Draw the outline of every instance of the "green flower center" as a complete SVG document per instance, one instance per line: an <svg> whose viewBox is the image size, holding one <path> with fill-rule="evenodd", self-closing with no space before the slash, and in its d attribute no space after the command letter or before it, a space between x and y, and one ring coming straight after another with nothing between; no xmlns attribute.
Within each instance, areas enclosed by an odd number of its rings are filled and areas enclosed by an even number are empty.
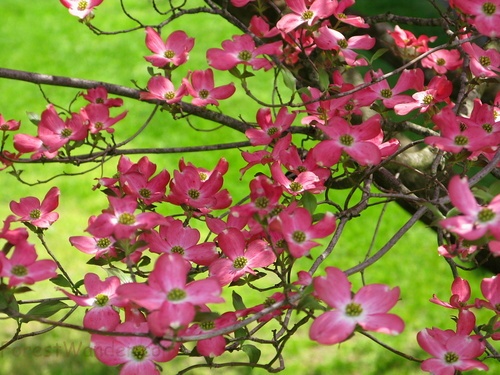
<svg viewBox="0 0 500 375"><path fill-rule="evenodd" d="M21 265L16 265L11 268L11 273L16 276L20 277L22 276L26 276L28 273L27 269L25 266Z"/></svg>
<svg viewBox="0 0 500 375"><path fill-rule="evenodd" d="M269 203L269 199L266 197L262 196L257 198L256 198L254 203L257 208L263 209L267 207Z"/></svg>
<svg viewBox="0 0 500 375"><path fill-rule="evenodd" d="M198 199L200 196L200 192L198 190L194 189L190 189L189 191L188 189L188 194L191 199Z"/></svg>
<svg viewBox="0 0 500 375"><path fill-rule="evenodd" d="M447 352L444 357L445 362L448 363L453 363L458 361L459 359L458 355L456 353L452 352Z"/></svg>
<svg viewBox="0 0 500 375"><path fill-rule="evenodd" d="M491 133L493 131L493 127L490 123L486 123L482 125L483 131L484 129L487 133Z"/></svg>
<svg viewBox="0 0 500 375"><path fill-rule="evenodd" d="M307 168L304 166L298 166L297 169L300 173L307 171Z"/></svg>
<svg viewBox="0 0 500 375"><path fill-rule="evenodd" d="M346 39L340 39L342 40L338 40L338 42L337 42L340 48L344 49L348 47L348 43Z"/></svg>
<svg viewBox="0 0 500 375"><path fill-rule="evenodd" d="M100 104L104 104L104 99L102 98L96 98L95 101L95 103Z"/></svg>
<svg viewBox="0 0 500 375"><path fill-rule="evenodd" d="M178 245L174 246L173 246L170 251L173 253L178 253L176 254L184 255L185 251L184 248Z"/></svg>
<svg viewBox="0 0 500 375"><path fill-rule="evenodd" d="M199 97L203 99L206 99L209 95L209 91L205 89L203 89L199 91Z"/></svg>
<svg viewBox="0 0 500 375"><path fill-rule="evenodd" d="M208 175L206 173L202 172L200 172L199 175L201 181L206 181L208 179Z"/></svg>
<svg viewBox="0 0 500 375"><path fill-rule="evenodd" d="M134 215L130 213L124 213L120 215L118 221L120 224L127 225L131 225L135 223L136 221L136 219Z"/></svg>
<svg viewBox="0 0 500 375"><path fill-rule="evenodd" d="M243 50L238 53L238 58L243 61L249 61L252 57L252 53L250 51L246 50Z"/></svg>
<svg viewBox="0 0 500 375"><path fill-rule="evenodd" d="M181 289L175 288L171 290L170 290L168 294L167 295L167 299L170 301L179 301L185 299L187 295L185 291Z"/></svg>
<svg viewBox="0 0 500 375"><path fill-rule="evenodd" d="M79 1L77 8L77 10L82 11L87 9L88 3L87 1L81 0L83 1Z"/></svg>
<svg viewBox="0 0 500 375"><path fill-rule="evenodd" d="M382 89L380 92L381 96L384 98L391 98L393 94L392 90L390 89Z"/></svg>
<svg viewBox="0 0 500 375"><path fill-rule="evenodd" d="M345 19L347 18L346 14L342 13L338 13L337 16L338 19Z"/></svg>
<svg viewBox="0 0 500 375"><path fill-rule="evenodd" d="M138 345L133 347L131 353L135 360L140 361L144 360L148 353L146 347L142 345Z"/></svg>
<svg viewBox="0 0 500 375"><path fill-rule="evenodd" d="M104 124L102 122L98 121L99 122L96 122L94 126L96 129L100 129L102 128Z"/></svg>
<svg viewBox="0 0 500 375"><path fill-rule="evenodd" d="M171 50L166 50L164 53L164 57L169 59L173 59L171 58L175 57L175 52Z"/></svg>
<svg viewBox="0 0 500 375"><path fill-rule="evenodd" d="M487 66L491 65L491 59L487 56L480 56L479 60L478 60L483 67L487 67Z"/></svg>
<svg viewBox="0 0 500 375"><path fill-rule="evenodd" d="M360 316L362 314L363 310L360 304L352 302L353 303L348 304L345 309L345 312L347 316L354 317Z"/></svg>
<svg viewBox="0 0 500 375"><path fill-rule="evenodd" d="M268 129L267 132L268 135L271 136L277 133L278 132L278 128L274 127L272 127Z"/></svg>
<svg viewBox="0 0 500 375"><path fill-rule="evenodd" d="M146 188L143 188L139 190L139 193L141 197L146 198L150 198L151 196L151 190L150 190Z"/></svg>
<svg viewBox="0 0 500 375"><path fill-rule="evenodd" d="M60 132L61 137L66 138L70 137L72 133L72 130L68 128L64 128L61 132L61 134Z"/></svg>
<svg viewBox="0 0 500 375"><path fill-rule="evenodd" d="M290 190L294 192L298 192L303 190L303 185L298 182L295 182L295 181L290 184Z"/></svg>
<svg viewBox="0 0 500 375"><path fill-rule="evenodd" d="M306 21L312 19L314 16L314 12L310 10L306 10L308 11L303 12L302 16L301 16L304 21Z"/></svg>
<svg viewBox="0 0 500 375"><path fill-rule="evenodd" d="M490 2L485 2L482 6L482 10L484 14L490 16L494 14L496 10L496 5Z"/></svg>
<svg viewBox="0 0 500 375"><path fill-rule="evenodd" d="M429 105L433 102L434 98L433 95L429 94L428 94L426 95L425 95L422 101L424 104Z"/></svg>
<svg viewBox="0 0 500 375"><path fill-rule="evenodd" d="M268 307L274 304L275 302L276 304L276 300L270 297L268 297L264 302L264 306Z"/></svg>
<svg viewBox="0 0 500 375"><path fill-rule="evenodd" d="M41 215L41 211L39 209L35 209L31 211L29 215L31 219L39 219Z"/></svg>
<svg viewBox="0 0 500 375"><path fill-rule="evenodd" d="M206 322L201 322L199 325L200 328L205 331L213 330L215 327L215 323L212 321L204 321Z"/></svg>
<svg viewBox="0 0 500 375"><path fill-rule="evenodd" d="M351 146L354 142L354 138L349 134L345 134L341 136L340 136L339 140L342 145L347 146Z"/></svg>
<svg viewBox="0 0 500 375"><path fill-rule="evenodd" d="M4 131L9 130L9 126L6 124L2 124L0 127L0 129Z"/></svg>
<svg viewBox="0 0 500 375"><path fill-rule="evenodd" d="M459 146L464 146L468 144L468 138L465 136L461 135L457 135L454 140L454 143Z"/></svg>
<svg viewBox="0 0 500 375"><path fill-rule="evenodd" d="M283 239L279 239L281 240L276 241L275 246L280 249L284 249L286 246L286 241Z"/></svg>
<svg viewBox="0 0 500 375"><path fill-rule="evenodd" d="M436 60L436 64L440 66L444 66L446 62L444 58L439 58Z"/></svg>
<svg viewBox="0 0 500 375"><path fill-rule="evenodd" d="M170 100L175 98L175 93L173 91L169 91L164 94L164 98L167 100Z"/></svg>
<svg viewBox="0 0 500 375"><path fill-rule="evenodd" d="M100 307L106 306L109 300L109 297L106 295L102 294L98 294L95 298L95 304L98 306L102 306Z"/></svg>
<svg viewBox="0 0 500 375"><path fill-rule="evenodd" d="M479 221L483 223L488 222L494 219L496 215L495 214L495 213L492 209L488 208L484 208L479 212L477 217Z"/></svg>
<svg viewBox="0 0 500 375"><path fill-rule="evenodd" d="M354 105L351 103L349 103L345 105L344 108L347 111L352 111L354 109Z"/></svg>
<svg viewBox="0 0 500 375"><path fill-rule="evenodd" d="M294 231L292 235L292 238L295 242L300 243L304 242L306 239L306 234L302 231Z"/></svg>
<svg viewBox="0 0 500 375"><path fill-rule="evenodd" d="M101 238L96 242L96 246L102 249L106 248L111 245L111 241L107 238Z"/></svg>
<svg viewBox="0 0 500 375"><path fill-rule="evenodd" d="M243 256L239 256L241 257L237 257L233 262L233 267L236 269L240 269L244 268L247 264L248 263L248 259Z"/></svg>

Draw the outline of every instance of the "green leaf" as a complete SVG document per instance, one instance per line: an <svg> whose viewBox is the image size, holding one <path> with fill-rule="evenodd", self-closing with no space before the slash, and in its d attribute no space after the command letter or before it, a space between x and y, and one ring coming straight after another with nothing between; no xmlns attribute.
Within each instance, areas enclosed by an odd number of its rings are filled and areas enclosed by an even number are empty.
<svg viewBox="0 0 500 375"><path fill-rule="evenodd" d="M62 301L54 301L46 301L39 304L32 308L27 314L28 316L23 318L21 322L28 322L34 319L31 318L46 318L51 316L61 310L70 307Z"/></svg>
<svg viewBox="0 0 500 375"><path fill-rule="evenodd" d="M315 195L307 191L302 194L302 197L300 201L301 202L303 207L307 209L311 215L313 215L316 209L317 205L317 200Z"/></svg>
<svg viewBox="0 0 500 375"><path fill-rule="evenodd" d="M282 69L283 79L285 86L291 90L291 91L295 91L296 89L296 80L292 73L287 69Z"/></svg>
<svg viewBox="0 0 500 375"><path fill-rule="evenodd" d="M380 49L379 49L374 53L369 62L371 64L376 60L379 58L384 54L390 50L386 48L382 48Z"/></svg>
<svg viewBox="0 0 500 375"><path fill-rule="evenodd" d="M220 314L216 312L197 312L193 321L198 322L211 322L215 320L220 317Z"/></svg>
<svg viewBox="0 0 500 375"><path fill-rule="evenodd" d="M37 126L41 120L41 118L39 114L34 112L26 112L27 115L30 122Z"/></svg>
<svg viewBox="0 0 500 375"><path fill-rule="evenodd" d="M233 291L232 294L232 303L235 310L241 310L246 309L246 307L244 303L242 298L237 292Z"/></svg>
<svg viewBox="0 0 500 375"><path fill-rule="evenodd" d="M133 282L133 281L130 275L125 273L121 270L117 268L106 268L105 270L109 276L115 276L119 278L122 284L129 283Z"/></svg>
<svg viewBox="0 0 500 375"><path fill-rule="evenodd" d="M59 276L54 277L48 280L57 285L61 287L71 287L71 285L69 281L62 275L57 275Z"/></svg>
<svg viewBox="0 0 500 375"><path fill-rule="evenodd" d="M151 258L147 256L143 256L140 261L137 265L137 267L144 267L150 264L151 262Z"/></svg>
<svg viewBox="0 0 500 375"><path fill-rule="evenodd" d="M321 90L323 91L327 90L330 84L330 78L327 71L322 69L319 72L319 82Z"/></svg>
<svg viewBox="0 0 500 375"><path fill-rule="evenodd" d="M247 355L251 364L257 364L259 360L261 355L261 351L256 347L253 345L247 344L242 346L242 349Z"/></svg>

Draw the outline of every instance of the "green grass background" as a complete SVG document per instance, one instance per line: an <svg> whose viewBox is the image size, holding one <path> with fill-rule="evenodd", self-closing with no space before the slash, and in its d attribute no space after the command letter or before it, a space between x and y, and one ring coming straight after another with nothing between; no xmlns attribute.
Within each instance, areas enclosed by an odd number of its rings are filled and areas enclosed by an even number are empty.
<svg viewBox="0 0 500 375"><path fill-rule="evenodd" d="M3 0L0 4L2 23L0 27L0 67L89 79L131 86L133 81L144 87L148 81L147 64L142 57L150 53L144 45L144 31L108 36L95 36L56 1L23 2L16 0ZM416 345L415 335L421 328L428 327L453 328L451 312L427 302L434 292L444 299L448 299L451 280L448 265L437 255L435 233L419 223L391 250L390 254L368 270L364 276L367 283L383 282L401 288L401 302L392 310L406 321L406 330L398 337L376 336L400 351L423 358L427 355ZM48 183L34 186L23 185L4 172L0 176L2 191L0 198L0 212L4 218L9 213L8 202L30 195L42 198L51 186L58 185L62 191L59 209L60 219L47 233L47 241L63 265L77 281L87 272L95 272L104 277L104 272L84 264L89 258L70 246L68 236L82 235L90 215L97 214L107 205L105 195L92 190L95 178L113 175L117 158L103 169L72 177L62 177ZM322 346L308 340L305 326L292 339L284 354L286 367L284 374L420 374L419 365L403 360L360 335L338 346ZM113 374L118 372L99 363L88 348L89 335L65 329L57 329L48 334L24 339L0 353L0 373L37 374ZM205 131L194 131L186 121L173 121L168 112L157 115L145 132L132 143L129 147L165 147L210 144L246 140L243 135L224 129L213 130L218 125L193 118L190 125ZM189 63L174 73L174 80L183 77L188 69L207 69L204 51L209 47L219 47L222 40L229 38L237 32L214 16L196 15L175 21L165 32L183 29L196 40ZM350 222L327 264L344 268L352 267L362 261L370 245L383 206L376 206ZM46 103L39 88L33 84L0 79L0 112L6 117L21 120L25 132L35 132L36 128L29 123L26 112L42 113ZM230 170L226 177L227 187L237 201L245 193L240 184L248 184L248 178L239 181L239 170L243 165L238 151L232 150L201 154L193 153L181 155L150 155L151 160L170 171L176 168L180 156L197 165L211 169L222 155L230 160ZM133 134L152 110L152 106L126 99L124 107L129 110L128 116L116 126L116 138L118 142ZM95 25L109 31L132 27L134 23L120 13L118 1L106 0L96 12ZM383 221L374 242L374 249L379 249L410 216L394 205L389 205L383 215ZM90 166L37 165L23 165L23 177L29 182L46 179L58 173L80 173ZM235 97L222 103L220 108L225 113L252 121L259 106L239 92ZM151 13L149 0L124 1L132 15L150 24L160 22L161 18ZM380 13L376 9L364 7L377 2L381 9L413 15L409 2L397 4L386 1L371 2L359 0L357 6L368 14ZM52 102L65 107L79 90L44 86L43 91ZM35 285L22 299L36 299L47 295L61 296L50 282L43 282ZM249 83L256 96L267 99L272 83L266 76L259 75ZM201 363L200 359L179 358L163 365L165 374L176 373L187 363ZM9 340L16 326L8 320L0 320L0 343ZM195 370L192 374L250 374L250 369ZM219 73L216 79L217 84L226 84L233 79L228 73ZM39 323L28 323L22 332L27 332L43 328ZM261 296L245 295L247 304L259 303ZM80 312L69 320L78 325L84 313ZM478 271L470 278L476 283L485 275ZM351 278L357 289L361 284L360 277ZM493 373L500 373L500 368L490 363ZM346 192L337 192L340 203ZM254 370L253 374L263 374L261 370ZM243 354L237 360L246 360ZM475 289L475 297L481 294Z"/></svg>

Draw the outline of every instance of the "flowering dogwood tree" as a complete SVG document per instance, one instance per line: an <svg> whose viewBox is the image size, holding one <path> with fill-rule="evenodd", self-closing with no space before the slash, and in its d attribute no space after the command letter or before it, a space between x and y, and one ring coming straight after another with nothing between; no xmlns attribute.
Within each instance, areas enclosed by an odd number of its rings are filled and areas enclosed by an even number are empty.
<svg viewBox="0 0 500 375"><path fill-rule="evenodd" d="M2 350L25 337L43 334L45 329L19 334L27 322L37 321L48 326L84 331L97 360L108 366L118 366L120 374L168 374L168 362L179 356L198 357L197 365L186 365L181 374L200 367L246 366L276 372L286 369L285 344L301 329L318 345L335 345L361 335L428 372L441 375L489 369L500 359L497 342L500 338L500 278L490 274L474 287L483 294L473 299L468 275L483 266L498 273L495 263L500 255L500 184L493 180L500 178L500 53L497 48L500 31L500 1L451 0L444 5L429 0L435 9L435 19L393 15L363 16L352 0L258 0L151 2L149 10L160 22L140 21L121 0L122 15L135 24L132 28L107 31L106 22L117 15L104 13L105 1L59 1L79 29L103 37L120 33L144 33L144 66L151 78L132 87L103 82L0 68L0 78L80 89L79 95L62 106L49 101L42 113L29 115L37 130L0 115L2 169L24 183L20 164L97 165L102 168L94 184L94 194L106 194L106 206L86 219L87 226L65 238L72 251L87 254L84 279L76 281L44 238L64 217L57 212L62 196L54 177L47 192L11 201L0 235L0 313L18 325L10 340L0 346ZM443 314L452 314L453 329L424 325L413 338L427 355L416 356L384 343L383 335L405 335L405 321L392 310L400 299L412 299L397 286L365 282L364 275L420 220L437 232L435 250L450 267L451 296L442 300L435 295L428 301L443 307ZM389 203L404 206L412 215L382 247L349 269L341 269L335 261L344 228L372 206ZM242 141L209 145L195 132L200 147L130 149L129 145L161 113L168 114L169 132L175 132L177 122L187 121L191 125L200 117L237 133ZM230 25L238 30L219 45L202 46L174 21L188 22L194 14L206 14ZM239 149L239 161L220 158L216 165L196 165L189 161L188 151ZM124 138L122 125L132 113L127 104L134 102L153 110L130 138ZM30 286L45 280L57 285L58 297L29 298ZM147 154L186 152L174 167L153 163ZM433 26L447 41L433 47L437 35L416 35L404 27L411 24ZM256 79L270 82L269 98L257 98L251 86ZM241 165L237 192L228 188L227 176L233 165ZM204 54L207 66L189 66L191 54ZM82 321L70 323L66 321L78 309L86 311ZM247 296L254 294L266 302L249 305ZM259 104L256 113L247 113L246 102ZM351 279L361 273L362 286L354 288ZM232 116L222 109L226 103L239 113ZM248 355L247 361L231 359L241 351ZM337 198L337 190L349 190L346 198ZM105 269L110 275L103 279L97 274ZM53 318L61 311L68 311L62 319ZM177 137L192 138L179 129Z"/></svg>

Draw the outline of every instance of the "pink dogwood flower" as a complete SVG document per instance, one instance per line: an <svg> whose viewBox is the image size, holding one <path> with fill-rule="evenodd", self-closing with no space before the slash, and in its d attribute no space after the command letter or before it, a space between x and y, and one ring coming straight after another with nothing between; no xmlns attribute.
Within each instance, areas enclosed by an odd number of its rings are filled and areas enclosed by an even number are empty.
<svg viewBox="0 0 500 375"><path fill-rule="evenodd" d="M160 256L156 262L153 270L149 275L147 284L137 283L129 283L121 285L117 290L117 294L134 302L150 311L148 322L151 330L155 335L162 336L171 328L176 329L186 326L194 320L196 306L202 306L208 303L220 303L225 301L221 296L221 286L216 278L211 277L187 283L187 277L191 267L190 263L183 259L181 255L173 253L168 253Z"/></svg>
<svg viewBox="0 0 500 375"><path fill-rule="evenodd" d="M164 101L169 104L177 103L187 94L185 86L182 83L179 89L175 89L173 83L167 78L163 76L152 76L148 82L147 86L149 91L148 92L140 91L140 100L157 100Z"/></svg>
<svg viewBox="0 0 500 375"><path fill-rule="evenodd" d="M14 119L9 120L5 120L5 119L1 113L0 115L0 131L6 132L7 131L15 131L19 129L20 125L20 121L12 120Z"/></svg>
<svg viewBox="0 0 500 375"><path fill-rule="evenodd" d="M99 276L93 273L87 273L84 278L84 285L88 294L85 296L74 295L62 289L58 289L78 305L90 307L86 312L83 321L84 327L97 330L113 331L117 327L120 322L120 316L118 312L114 307L124 305L125 301L116 295L116 289L121 284L119 278L115 276L110 277L101 282Z"/></svg>
<svg viewBox="0 0 500 375"><path fill-rule="evenodd" d="M449 195L451 202L462 214L444 219L440 221L440 225L447 230L456 234L462 238L471 241L479 239L487 234L491 234L498 240L500 240L500 195L497 195L489 204L483 205L479 205L476 200L469 187L468 179L455 175L450 181L448 188Z"/></svg>
<svg viewBox="0 0 500 375"><path fill-rule="evenodd" d="M317 162L320 166L330 167L339 162L343 150L357 162L362 165L375 165L380 163L382 157L381 150L372 140L380 135L381 131L380 120L380 115L374 115L360 125L351 125L344 119L339 117L335 117L329 120L326 126L316 124L330 139L322 141L315 146L312 151Z"/></svg>
<svg viewBox="0 0 500 375"><path fill-rule="evenodd" d="M407 59L411 59L416 57L421 54L429 50L428 44L435 41L438 38L435 36L429 37L425 35L421 35L417 38L414 34L407 30L403 29L396 24L394 31L388 31L388 33L394 40L396 45L399 49L402 56Z"/></svg>
<svg viewBox="0 0 500 375"><path fill-rule="evenodd" d="M70 14L74 16L81 18L79 19L84 19L88 17L92 17L93 13L92 12L95 7L101 4L104 0L60 0L61 4L67 8L68 8Z"/></svg>
<svg viewBox="0 0 500 375"><path fill-rule="evenodd" d="M486 300L481 300L477 299L475 303L477 307L484 307L495 312L497 315L500 314L500 277L497 275L489 278L484 278L481 282L481 291Z"/></svg>
<svg viewBox="0 0 500 375"><path fill-rule="evenodd" d="M35 160L42 158L53 159L58 153L58 149L45 144L39 137L32 136L28 134L19 133L14 135L13 142L14 148L18 151L23 154L28 153L33 153L30 158Z"/></svg>
<svg viewBox="0 0 500 375"><path fill-rule="evenodd" d="M467 18L481 34L494 38L500 36L500 0L454 0L454 6L461 10L465 14Z"/></svg>
<svg viewBox="0 0 500 375"><path fill-rule="evenodd" d="M449 303L441 300L434 294L430 301L434 303L447 308L463 310L474 306L474 304L467 304L467 303L471 296L471 290L468 281L460 277L456 277L453 282L451 288L452 295L450 298Z"/></svg>
<svg viewBox="0 0 500 375"><path fill-rule="evenodd" d="M138 322L128 321L117 326L115 332L131 333L131 336L114 336L93 334L91 337L91 347L94 351L96 358L103 363L109 366L121 366L120 375L132 375L136 374L159 375L161 374L156 365L156 363L168 362L177 356L181 343L173 343L162 339L157 345L151 337L138 336L134 336L135 333L148 333L148 326L146 322Z"/></svg>
<svg viewBox="0 0 500 375"><path fill-rule="evenodd" d="M312 26L320 20L325 19L333 15L338 5L337 0L315 0L311 1L301 0L286 0L286 3L292 12L283 16L277 23L276 27L286 33L291 31L304 24L308 26Z"/></svg>
<svg viewBox="0 0 500 375"><path fill-rule="evenodd" d="M483 49L476 44L472 43L464 43L462 47L464 51L470 58L470 63L469 68L474 76L484 78L496 78L500 73L500 52L495 49Z"/></svg>
<svg viewBox="0 0 500 375"><path fill-rule="evenodd" d="M116 250L114 246L115 241L111 236L100 238L96 237L82 236L73 236L69 238L71 245L75 247L80 251L86 254L93 255L97 259L108 256L109 257L116 257L117 255Z"/></svg>
<svg viewBox="0 0 500 375"><path fill-rule="evenodd" d="M276 260L276 256L270 247L268 243L263 240L254 240L247 244L243 235L240 231L234 228L229 228L218 235L217 239L219 246L226 257L215 261L209 267L211 275L217 278L220 284L223 286L239 279L248 273L255 274L254 268L265 267L270 265Z"/></svg>
<svg viewBox="0 0 500 375"><path fill-rule="evenodd" d="M103 86L98 86L98 87L87 90L87 93L82 93L82 97L91 103L98 104L103 104L109 108L114 107L121 107L123 104L123 99L119 98L108 98L108 94L107 89Z"/></svg>
<svg viewBox="0 0 500 375"><path fill-rule="evenodd" d="M257 119L257 123L260 129L250 129L244 132L245 134L250 141L252 145L269 145L274 140L280 137L284 131L286 131L291 125L296 117L296 113L289 113L287 107L281 107L274 122L272 120L270 108L262 108L258 110L256 118Z"/></svg>
<svg viewBox="0 0 500 375"><path fill-rule="evenodd" d="M19 221L27 222L39 228L48 228L59 218L59 214L53 211L58 207L60 191L57 187L54 187L49 190L41 203L37 197L29 197L21 198L19 202L11 201L10 204L10 208L13 213L18 216Z"/></svg>
<svg viewBox="0 0 500 375"><path fill-rule="evenodd" d="M280 162L275 162L270 166L272 178L280 185L290 194L294 196L304 193L305 191L309 191L313 193L318 193L324 190L325 188L324 184L316 174L310 171L304 171L300 173L293 179L289 179L282 170Z"/></svg>
<svg viewBox="0 0 500 375"><path fill-rule="evenodd" d="M115 129L111 127L121 120L127 115L127 111L122 112L121 114L115 117L110 117L109 109L110 108L103 104L93 104L91 103L82 109L81 114L88 120L88 124L89 130L91 134L95 134L100 132L105 131L109 133L113 133Z"/></svg>
<svg viewBox="0 0 500 375"><path fill-rule="evenodd" d="M5 252L0 252L0 277L4 277L9 279L8 286L11 287L17 286L23 284L31 285L38 281L45 280L57 276L56 272L57 264L51 260L37 260L37 254L34 246L26 241L21 241L15 245L15 246L9 259L5 254Z"/></svg>
<svg viewBox="0 0 500 375"><path fill-rule="evenodd" d="M263 69L267 71L273 66L272 62L264 57L256 57L260 55L279 55L282 42L273 42L256 47L255 42L249 34L237 35L233 36L232 40L226 40L222 42L222 49L214 48L208 49L206 54L209 65L213 68L219 70L229 70L235 67L239 64L250 66L255 70Z"/></svg>
<svg viewBox="0 0 500 375"><path fill-rule="evenodd" d="M427 352L434 357L423 361L421 365L421 369L436 375L454 375L457 371L461 372L475 369L488 371L488 366L476 359L485 352L485 345L478 335L469 336L474 327L475 321L474 315L469 310L464 310L460 312L457 324L457 332L450 330L443 330L436 328L431 329L427 328L421 331L417 335L417 340L420 346Z"/></svg>
<svg viewBox="0 0 500 375"><path fill-rule="evenodd" d="M188 92L193 98L192 103L198 106L204 106L211 104L218 106L219 104L218 100L226 99L233 95L236 89L233 83L221 86L215 87L213 71L210 69L205 70L198 70L189 73L187 78L183 78L183 82Z"/></svg>
<svg viewBox="0 0 500 375"><path fill-rule="evenodd" d="M432 53L421 60L422 67L434 69L435 72L439 74L445 74L449 71L456 70L462 65L463 61L460 56L460 52L457 50L446 50L442 49Z"/></svg>
<svg viewBox="0 0 500 375"><path fill-rule="evenodd" d="M84 118L80 114L74 113L72 117L65 121L61 119L55 110L53 105L50 103L41 115L41 119L38 125L38 138L48 147L52 149L58 149L66 144L70 141L82 141L87 137L88 129L84 122Z"/></svg>
<svg viewBox="0 0 500 375"><path fill-rule="evenodd" d="M151 27L146 27L146 47L155 54L150 56L145 56L146 60L156 67L163 68L169 67L170 64L175 67L184 64L188 59L188 55L194 45L194 38L188 37L186 33L181 30L175 31L169 35L165 42L164 42L159 34Z"/></svg>
<svg viewBox="0 0 500 375"><path fill-rule="evenodd" d="M398 287L391 289L387 286L382 284L372 284L363 286L353 297L351 290L351 285L344 272L334 267L326 267L326 277L315 277L313 283L315 292L318 297L334 310L325 312L314 320L310 328L309 337L313 340L326 345L336 344L347 340L358 326L365 330L395 335L401 333L405 327L402 318L387 312L398 302L400 291Z"/></svg>
<svg viewBox="0 0 500 375"><path fill-rule="evenodd" d="M282 233L287 244L287 247L291 255L295 258L299 258L308 255L310 250L315 247L320 245L313 240L317 239L324 238L333 233L336 227L335 217L331 212L327 212L323 218L314 224L312 222L312 217L308 210L302 207L292 208L289 207L279 214L277 220L272 222L270 229Z"/></svg>

